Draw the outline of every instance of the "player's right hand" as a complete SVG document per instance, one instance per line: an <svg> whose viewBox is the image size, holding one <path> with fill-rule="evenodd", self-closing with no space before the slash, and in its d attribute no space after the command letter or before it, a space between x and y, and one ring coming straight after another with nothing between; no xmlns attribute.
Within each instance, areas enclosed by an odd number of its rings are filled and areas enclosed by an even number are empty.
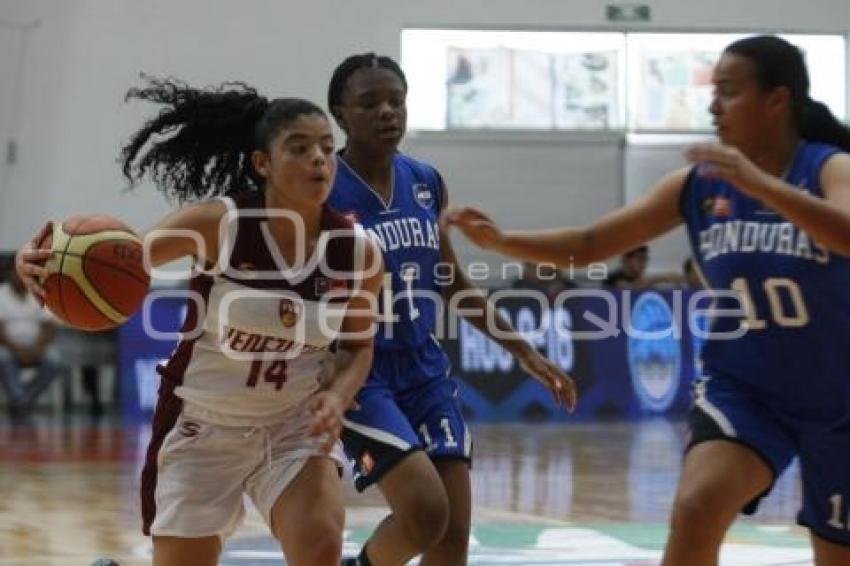
<svg viewBox="0 0 850 566"><path fill-rule="evenodd" d="M310 436L323 436L322 450L325 454L330 453L341 433L343 416L347 406L335 391L329 390L319 390L308 402L306 407L311 419L309 432Z"/></svg>
<svg viewBox="0 0 850 566"><path fill-rule="evenodd" d="M48 221L31 240L18 250L15 257L15 269L26 287L38 300L40 304L44 303L45 294L43 286L43 282L47 275L47 270L44 266L52 251L50 247L42 248L53 229L53 221Z"/></svg>
<svg viewBox="0 0 850 566"><path fill-rule="evenodd" d="M468 238L478 246L484 249L493 249L498 247L504 239L504 235L502 231L491 218L481 211L472 207L450 205L441 213L440 222L443 229L447 230L454 225Z"/></svg>
<svg viewBox="0 0 850 566"><path fill-rule="evenodd" d="M524 372L541 382L551 391L556 406L564 406L571 414L575 409L577 398L577 390L574 380L557 365L532 348L528 348L522 353L517 355L517 360Z"/></svg>

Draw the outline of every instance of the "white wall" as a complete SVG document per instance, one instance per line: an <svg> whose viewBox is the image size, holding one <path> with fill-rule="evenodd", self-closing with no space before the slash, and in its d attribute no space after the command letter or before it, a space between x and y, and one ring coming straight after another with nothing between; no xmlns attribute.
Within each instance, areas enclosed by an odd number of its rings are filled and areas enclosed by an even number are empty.
<svg viewBox="0 0 850 566"><path fill-rule="evenodd" d="M0 136L9 136L11 111L18 115L18 161L6 175L0 167L0 248L16 247L44 218L94 211L116 214L141 229L169 207L149 186L127 195L116 164L117 149L151 109L122 103L127 87L138 83L139 72L180 77L197 86L242 79L273 95L298 95L324 102L330 70L347 54L371 49L398 57L400 29L413 26L492 27L563 29L624 29L604 22L604 3L596 0L431 0L427 2L372 0L290 2L277 0L1 0L0 22L42 22L30 35L23 61L22 101L15 109L8 88L0 88ZM639 29L760 30L843 32L850 28L850 3L845 0L747 0L651 0L653 22ZM589 213L620 204L624 190L621 184L592 187L584 195L572 191L555 214L544 198L523 201L523 217L511 217L519 225L585 222ZM466 146L454 142L449 150L412 139L409 145L437 160L453 187L454 198L486 205L498 216L514 212L512 198L494 197L483 184L460 186L452 181L469 177L461 167ZM0 82L10 81L17 56L8 55L18 36L0 25ZM557 152L535 153L535 164L544 179L554 178L563 163ZM613 171L621 171L624 165L618 140L598 154ZM519 150L510 143L489 145L493 153L488 159L495 163ZM567 137L564 148L581 151L582 143ZM661 263L678 263L672 256Z"/></svg>
<svg viewBox="0 0 850 566"><path fill-rule="evenodd" d="M450 203L473 203L482 207L504 226L509 228L546 227L589 221L622 204L624 150L622 135L610 133L520 132L503 132L497 137L485 132L455 132L451 133L422 133L408 137L406 149L430 162L439 164L447 185ZM485 261L489 264L490 283L497 283L503 258L477 251L461 237L454 239L458 255L468 261Z"/></svg>

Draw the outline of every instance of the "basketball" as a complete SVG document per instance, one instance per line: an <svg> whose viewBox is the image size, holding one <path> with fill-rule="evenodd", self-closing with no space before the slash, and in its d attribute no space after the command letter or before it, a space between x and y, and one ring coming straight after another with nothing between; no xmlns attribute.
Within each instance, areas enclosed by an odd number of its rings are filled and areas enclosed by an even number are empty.
<svg viewBox="0 0 850 566"><path fill-rule="evenodd" d="M64 322L78 329L92 331L109 329L122 324L139 309L149 288L150 278L144 267L142 243L138 236L121 221L106 215L75 216L55 225L39 247L50 247L52 253L45 265L48 271L44 281L45 303L51 312Z"/></svg>

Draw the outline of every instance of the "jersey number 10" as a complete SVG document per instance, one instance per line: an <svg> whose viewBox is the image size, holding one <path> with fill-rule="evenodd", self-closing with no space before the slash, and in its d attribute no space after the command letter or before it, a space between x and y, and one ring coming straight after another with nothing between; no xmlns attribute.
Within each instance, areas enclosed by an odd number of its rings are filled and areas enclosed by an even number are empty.
<svg viewBox="0 0 850 566"><path fill-rule="evenodd" d="M763 289L767 297L770 308L770 314L775 324L780 327L793 328L803 327L809 323L810 317L799 285L790 278L768 278L763 283ZM756 310L748 282L746 278L740 277L732 281L731 288L739 294L746 317L745 322L750 330L758 330L766 328L768 322L760 317ZM786 310L782 300L783 293L788 297L791 308Z"/></svg>

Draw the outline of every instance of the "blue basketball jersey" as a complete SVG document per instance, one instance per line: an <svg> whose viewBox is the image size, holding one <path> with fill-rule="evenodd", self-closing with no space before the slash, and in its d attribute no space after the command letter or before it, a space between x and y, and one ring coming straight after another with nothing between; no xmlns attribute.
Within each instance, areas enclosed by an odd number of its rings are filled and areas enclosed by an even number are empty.
<svg viewBox="0 0 850 566"><path fill-rule="evenodd" d="M801 414L841 414L850 410L850 349L848 341L850 326L850 259L830 252L802 230L760 202L743 194L724 181L701 178L696 167L688 177L681 195L681 210L686 222L693 253L710 288L736 291L742 300L740 304L732 298L720 299L716 306L721 309L747 305L747 332L739 338L726 340L709 337L702 354L706 372L716 370L746 382L764 394L766 399ZM821 199L820 173L825 161L840 150L825 144L802 142L784 180L798 189ZM740 326L740 319L722 315L711 324L713 333L732 331Z"/></svg>
<svg viewBox="0 0 850 566"><path fill-rule="evenodd" d="M422 344L434 331L436 323L437 305L441 303L442 292L436 281L440 259L440 246L438 220L443 201L443 183L439 174L432 166L397 152L393 160L393 192L387 204L340 156L336 178L328 202L330 206L363 226L382 251L386 274L380 300L382 320L376 340L377 348L389 349L414 348Z"/></svg>

